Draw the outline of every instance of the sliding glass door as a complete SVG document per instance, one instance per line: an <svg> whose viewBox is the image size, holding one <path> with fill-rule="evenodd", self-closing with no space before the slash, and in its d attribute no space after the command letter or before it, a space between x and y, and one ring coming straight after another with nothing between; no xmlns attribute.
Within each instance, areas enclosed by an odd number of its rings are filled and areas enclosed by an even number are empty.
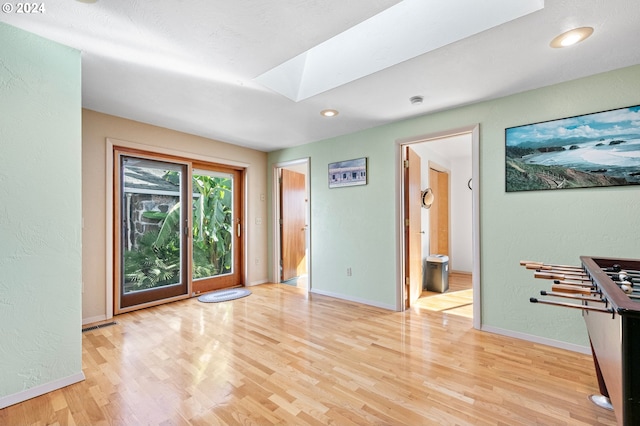
<svg viewBox="0 0 640 426"><path fill-rule="evenodd" d="M242 265L242 171L222 166L116 148L114 152L114 164L118 167L114 174L114 250L116 285L114 309L117 313L214 290L243 284Z"/></svg>
<svg viewBox="0 0 640 426"><path fill-rule="evenodd" d="M130 156L120 155L120 186L119 190L120 218L120 307L124 308L132 306L187 294L188 288L186 261L187 234L185 230L188 223L184 216L184 211L189 211L185 185L187 165Z"/></svg>

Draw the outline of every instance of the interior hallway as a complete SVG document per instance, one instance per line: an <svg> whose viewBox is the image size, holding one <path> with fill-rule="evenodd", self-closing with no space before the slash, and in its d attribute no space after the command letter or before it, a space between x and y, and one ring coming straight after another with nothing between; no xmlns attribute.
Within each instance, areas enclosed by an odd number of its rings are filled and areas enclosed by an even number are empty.
<svg viewBox="0 0 640 426"><path fill-rule="evenodd" d="M445 312L450 314L462 316L473 319L473 301L472 278L471 274L456 272L451 272L448 277L449 281L449 287L448 291L441 293L429 291L423 291L420 297L414 305L419 308L439 312Z"/></svg>
<svg viewBox="0 0 640 426"><path fill-rule="evenodd" d="M472 329L469 318L421 309L395 312L343 300L308 293L299 288L281 284L269 284L251 287L252 295L231 302L203 303L190 299L116 316L117 324L83 333L83 370L87 380L1 410L0 425L79 424L152 425L319 424L496 425L615 425L614 414L592 405L587 396L597 390L592 357Z"/></svg>

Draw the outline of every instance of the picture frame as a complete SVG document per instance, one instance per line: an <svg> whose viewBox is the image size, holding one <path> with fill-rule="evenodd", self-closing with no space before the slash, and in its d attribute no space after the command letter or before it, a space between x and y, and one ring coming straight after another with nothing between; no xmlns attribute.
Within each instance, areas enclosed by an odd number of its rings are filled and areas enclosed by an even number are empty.
<svg viewBox="0 0 640 426"><path fill-rule="evenodd" d="M368 181L367 157L363 157L355 159L336 162L328 164L328 180L329 188L335 188L366 185Z"/></svg>
<svg viewBox="0 0 640 426"><path fill-rule="evenodd" d="M640 185L640 105L627 107L513 127L505 128L505 192L558 189L605 187L631 185Z"/></svg>

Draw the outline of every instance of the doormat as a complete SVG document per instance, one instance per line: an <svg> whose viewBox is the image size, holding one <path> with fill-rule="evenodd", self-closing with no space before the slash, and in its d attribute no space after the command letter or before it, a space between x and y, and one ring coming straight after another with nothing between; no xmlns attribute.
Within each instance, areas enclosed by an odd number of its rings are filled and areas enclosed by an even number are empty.
<svg viewBox="0 0 640 426"><path fill-rule="evenodd" d="M237 288L233 289L228 289L220 290L205 294L198 297L198 301L206 303L211 303L227 301L236 299L248 296L251 294L251 291L241 288Z"/></svg>

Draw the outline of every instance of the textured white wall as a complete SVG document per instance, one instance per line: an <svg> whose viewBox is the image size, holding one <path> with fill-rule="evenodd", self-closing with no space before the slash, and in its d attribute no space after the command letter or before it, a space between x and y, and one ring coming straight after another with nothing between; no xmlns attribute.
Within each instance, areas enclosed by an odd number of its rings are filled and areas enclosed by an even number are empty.
<svg viewBox="0 0 640 426"><path fill-rule="evenodd" d="M451 203L450 207L451 223L451 248L452 256L451 269L457 271L471 273L473 268L472 237L472 191L468 189L467 184L472 175L472 159L470 156L458 158L452 160L451 189Z"/></svg>
<svg viewBox="0 0 640 426"><path fill-rule="evenodd" d="M80 53L0 22L0 155L0 408L82 379L81 348L81 99Z"/></svg>

